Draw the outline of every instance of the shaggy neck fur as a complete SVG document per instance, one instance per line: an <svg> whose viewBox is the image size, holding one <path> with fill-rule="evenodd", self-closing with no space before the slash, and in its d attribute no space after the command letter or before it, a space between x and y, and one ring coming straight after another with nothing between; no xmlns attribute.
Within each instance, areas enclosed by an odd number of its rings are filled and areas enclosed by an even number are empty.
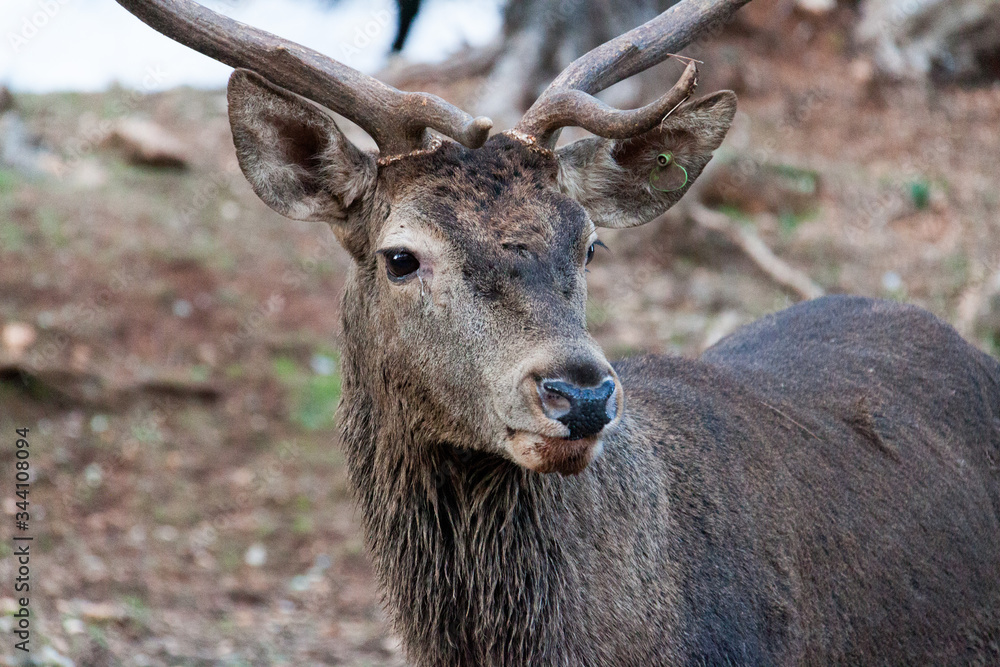
<svg viewBox="0 0 1000 667"><path fill-rule="evenodd" d="M441 442L428 442L422 432L432 406L415 406L397 395L389 368L378 367L345 319L344 390L340 421L351 479L357 491L366 537L394 625L404 641L409 659L416 665L521 666L530 664L567 665L568 656L552 653L566 648L559 616L570 608L571 571L559 542L560 480L533 474L500 457Z"/></svg>

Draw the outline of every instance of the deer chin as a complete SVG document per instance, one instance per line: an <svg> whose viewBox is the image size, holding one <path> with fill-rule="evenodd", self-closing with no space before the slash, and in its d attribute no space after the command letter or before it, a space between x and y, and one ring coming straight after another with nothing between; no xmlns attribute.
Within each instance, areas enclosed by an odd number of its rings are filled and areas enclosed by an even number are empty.
<svg viewBox="0 0 1000 667"><path fill-rule="evenodd" d="M506 448L513 460L524 468L540 473L551 473L556 472L566 476L579 474L602 452L603 446L600 434L574 440L563 438L546 436L525 431L517 431L508 439Z"/></svg>

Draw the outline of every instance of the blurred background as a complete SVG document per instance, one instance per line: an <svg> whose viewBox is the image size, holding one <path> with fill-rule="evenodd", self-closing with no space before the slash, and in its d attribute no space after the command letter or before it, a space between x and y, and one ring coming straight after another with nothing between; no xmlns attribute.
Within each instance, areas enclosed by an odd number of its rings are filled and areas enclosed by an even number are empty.
<svg viewBox="0 0 1000 667"><path fill-rule="evenodd" d="M4 0L0 13L0 356L0 461L3 512L0 524L0 581L12 582L14 429L31 428L32 641L34 665L401 665L404 658L383 618L345 477L332 414L339 399L339 297L349 260L324 225L286 221L257 201L236 165L223 92L229 69L163 38L109 0ZM676 209L643 228L601 234L607 246L590 267L589 325L611 358L642 351L693 356L742 324L806 298L835 291L904 300L932 310L985 350L1000 354L1000 7L989 0L754 0L732 22L682 52L701 61L701 92L730 87L739 95L741 111L711 167ZM653 0L434 0L366 3L359 0L211 0L213 9L307 45L403 88L433 92L508 128L559 70L580 54L662 12L672 3ZM671 86L681 67L674 61L605 91L604 100L623 108L650 101ZM6 583L0 591L0 631L9 639L15 595ZM7 638L0 648L1 664L26 664ZM345 121L350 137L367 147L371 141Z"/></svg>

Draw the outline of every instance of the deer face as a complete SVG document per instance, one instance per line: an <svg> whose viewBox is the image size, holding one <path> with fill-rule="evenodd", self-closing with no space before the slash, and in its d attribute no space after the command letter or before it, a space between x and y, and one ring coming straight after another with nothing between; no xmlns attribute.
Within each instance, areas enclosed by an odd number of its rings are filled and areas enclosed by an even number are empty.
<svg viewBox="0 0 1000 667"><path fill-rule="evenodd" d="M368 264L364 293L375 302L373 326L394 333L392 367L402 370L424 396L433 398L453 432L439 435L505 453L532 470L572 472L582 469L599 448L599 435L621 415L622 394L611 366L585 331L586 284L583 270L597 238L596 229L583 207L559 190L556 157L536 151L508 137L499 136L475 151L450 143L429 154L402 159L384 167L379 177L391 210L383 223L372 229L370 246L359 260Z"/></svg>
<svg viewBox="0 0 1000 667"><path fill-rule="evenodd" d="M593 253L598 227L625 227L645 223L676 202L708 161L727 131L735 110L735 96L724 92L680 108L657 128L629 140L587 139L554 152L512 135L498 135L476 150L450 142L380 163L349 143L326 114L249 72L237 71L230 82L230 113L240 165L257 194L275 210L292 218L327 221L356 262L344 301L345 339L366 388L383 410L408 409L416 447L444 441L498 453L536 472L578 473L600 452L601 438L621 420L626 399L614 371L585 328L586 266ZM650 187L650 175L664 151L688 171L688 183L676 191L662 192Z"/></svg>

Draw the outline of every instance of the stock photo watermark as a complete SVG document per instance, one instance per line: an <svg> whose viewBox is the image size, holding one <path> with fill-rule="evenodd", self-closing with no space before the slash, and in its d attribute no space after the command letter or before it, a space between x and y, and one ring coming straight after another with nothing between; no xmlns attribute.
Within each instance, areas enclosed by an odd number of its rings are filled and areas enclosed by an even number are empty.
<svg viewBox="0 0 1000 667"><path fill-rule="evenodd" d="M74 0L35 0L34 10L22 17L20 24L15 31L9 31L6 37L9 45L15 54L19 52L59 15L64 6L69 4Z"/></svg>

